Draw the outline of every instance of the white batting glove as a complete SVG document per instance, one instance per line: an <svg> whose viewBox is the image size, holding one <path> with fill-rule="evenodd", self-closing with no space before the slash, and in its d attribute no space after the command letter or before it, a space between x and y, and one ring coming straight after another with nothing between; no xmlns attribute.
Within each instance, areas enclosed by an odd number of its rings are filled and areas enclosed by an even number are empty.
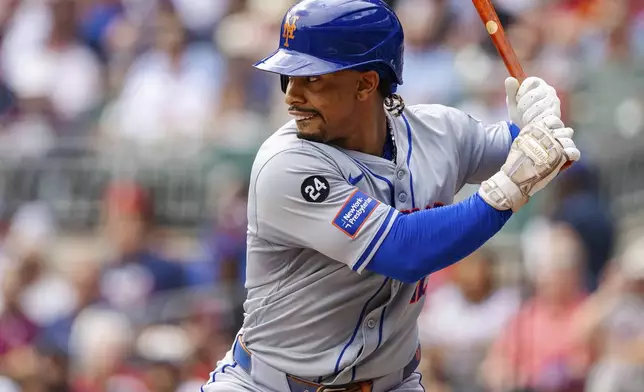
<svg viewBox="0 0 644 392"><path fill-rule="evenodd" d="M514 123L521 129L527 124L535 122L542 122L547 116L555 116L561 119L561 103L554 88L546 83L542 78L532 77L526 78L521 85L515 77L509 77L505 80L506 98L506 102L510 119Z"/></svg>
<svg viewBox="0 0 644 392"><path fill-rule="evenodd" d="M521 207L527 203L530 197L543 188L557 175L567 159L564 148L553 135L553 131L549 129L542 123L529 123L521 131L512 144L507 160L499 172L481 184L478 193L489 205L498 210L511 210L515 212L519 211Z"/></svg>
<svg viewBox="0 0 644 392"><path fill-rule="evenodd" d="M552 131L553 136L560 142L569 161L575 162L579 160L581 155L573 140L574 132L573 128L565 127L561 119L553 114L543 119L543 124Z"/></svg>
<svg viewBox="0 0 644 392"><path fill-rule="evenodd" d="M548 128L553 131L553 135L562 145L570 163L578 161L581 155L572 138L575 132L570 128L565 127L561 119L561 103L554 88L546 83L543 79L535 77L526 78L520 86L517 78L509 77L505 80L506 100L511 121L522 129L526 124L538 122L543 124Z"/></svg>

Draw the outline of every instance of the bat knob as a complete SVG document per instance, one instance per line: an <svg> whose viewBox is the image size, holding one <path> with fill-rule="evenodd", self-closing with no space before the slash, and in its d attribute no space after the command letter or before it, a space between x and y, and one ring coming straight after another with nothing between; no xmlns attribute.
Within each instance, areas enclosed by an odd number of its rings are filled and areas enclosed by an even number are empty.
<svg viewBox="0 0 644 392"><path fill-rule="evenodd" d="M560 170L562 172L570 167L571 167L574 162L570 160L566 161Z"/></svg>

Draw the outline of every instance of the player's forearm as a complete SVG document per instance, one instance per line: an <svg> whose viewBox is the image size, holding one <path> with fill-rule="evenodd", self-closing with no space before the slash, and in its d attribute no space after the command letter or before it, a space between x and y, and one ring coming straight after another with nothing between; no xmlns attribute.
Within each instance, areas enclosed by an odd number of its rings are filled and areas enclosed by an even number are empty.
<svg viewBox="0 0 644 392"><path fill-rule="evenodd" d="M406 282L415 282L432 273L455 263L476 250L499 231L511 216L511 211L499 211L488 205L479 195L475 195L457 204L398 216L387 236L367 267L368 270Z"/></svg>

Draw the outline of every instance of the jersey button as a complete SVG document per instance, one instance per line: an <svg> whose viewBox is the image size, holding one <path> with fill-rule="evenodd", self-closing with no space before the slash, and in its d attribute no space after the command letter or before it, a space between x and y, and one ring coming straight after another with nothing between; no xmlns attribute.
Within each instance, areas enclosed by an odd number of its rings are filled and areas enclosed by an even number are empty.
<svg viewBox="0 0 644 392"><path fill-rule="evenodd" d="M401 180L405 177L405 171L403 170L399 170L397 173L397 177L400 181Z"/></svg>
<svg viewBox="0 0 644 392"><path fill-rule="evenodd" d="M398 200L401 202L405 202L407 199L407 194L403 192L401 192L398 196Z"/></svg>
<svg viewBox="0 0 644 392"><path fill-rule="evenodd" d="M367 322L367 327L371 329L375 328L376 324L375 320L371 319L368 319Z"/></svg>

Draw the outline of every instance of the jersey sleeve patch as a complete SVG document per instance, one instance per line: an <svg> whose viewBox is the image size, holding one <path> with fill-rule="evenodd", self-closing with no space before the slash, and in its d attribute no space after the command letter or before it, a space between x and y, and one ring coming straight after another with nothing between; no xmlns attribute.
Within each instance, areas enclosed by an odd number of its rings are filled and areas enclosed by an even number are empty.
<svg viewBox="0 0 644 392"><path fill-rule="evenodd" d="M320 203L326 200L330 192L330 185L328 181L325 177L318 175L306 177L301 186L301 193L304 199L309 202L314 203Z"/></svg>
<svg viewBox="0 0 644 392"><path fill-rule="evenodd" d="M332 224L351 238L355 238L358 234L361 228L375 209L380 203L378 200L368 196L359 190L355 190L347 199L332 222Z"/></svg>

